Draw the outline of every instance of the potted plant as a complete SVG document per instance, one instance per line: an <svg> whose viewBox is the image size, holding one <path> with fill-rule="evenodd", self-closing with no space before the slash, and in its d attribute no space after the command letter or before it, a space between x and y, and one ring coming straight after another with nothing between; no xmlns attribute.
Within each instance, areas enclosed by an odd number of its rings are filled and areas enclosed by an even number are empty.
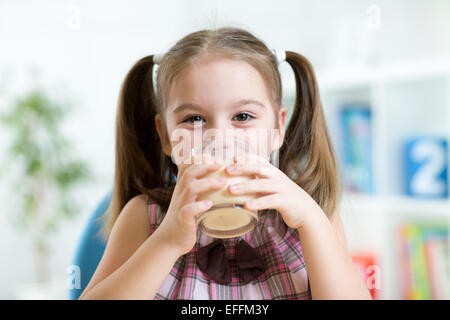
<svg viewBox="0 0 450 320"><path fill-rule="evenodd" d="M12 215L12 220L15 226L30 237L34 258L34 266L37 283L48 285L50 279L50 236L58 230L62 223L77 216L80 211L79 201L74 190L92 177L88 164L74 155L72 143L62 133L61 126L72 108L71 103L52 98L44 89L32 89L14 100L0 115L0 123L7 131L10 142L2 152L6 157L7 173L11 181L13 210Z"/></svg>

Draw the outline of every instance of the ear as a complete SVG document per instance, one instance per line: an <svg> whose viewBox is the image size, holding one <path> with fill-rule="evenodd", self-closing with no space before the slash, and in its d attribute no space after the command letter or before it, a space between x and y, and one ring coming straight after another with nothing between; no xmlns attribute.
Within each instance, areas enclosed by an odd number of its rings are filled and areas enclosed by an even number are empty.
<svg viewBox="0 0 450 320"><path fill-rule="evenodd" d="M280 149L283 144L285 133L285 129L287 117L287 109L285 106L281 106L279 111L278 112L278 132L277 136L274 140L274 144L273 149Z"/></svg>
<svg viewBox="0 0 450 320"><path fill-rule="evenodd" d="M163 120L160 114L159 113L155 115L155 125L162 145L163 151L166 155L170 157L171 155L171 148L170 141L167 134L167 130L166 130L164 125L163 124Z"/></svg>

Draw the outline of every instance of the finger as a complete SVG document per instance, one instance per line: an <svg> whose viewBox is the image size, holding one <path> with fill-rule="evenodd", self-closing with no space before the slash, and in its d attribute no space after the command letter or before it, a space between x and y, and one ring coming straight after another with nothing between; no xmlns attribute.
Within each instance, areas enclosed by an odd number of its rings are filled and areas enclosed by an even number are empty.
<svg viewBox="0 0 450 320"><path fill-rule="evenodd" d="M279 189L278 185L271 179L252 179L249 180L230 185L228 186L228 190L230 193L238 195L239 194L264 193L262 194L276 193Z"/></svg>
<svg viewBox="0 0 450 320"><path fill-rule="evenodd" d="M229 165L225 168L225 172L230 175L253 175L257 176L261 178L268 178L273 177L275 172L273 166L265 164L245 164L233 164Z"/></svg>
<svg viewBox="0 0 450 320"><path fill-rule="evenodd" d="M179 174L179 178L180 180L184 180L188 183L194 179L203 177L205 175L210 172L215 171L222 167L222 163L214 163L206 164L202 163L204 164L195 164L190 166L186 168L180 173Z"/></svg>
<svg viewBox="0 0 450 320"><path fill-rule="evenodd" d="M279 198L279 194L275 193L277 194L272 194L261 197L254 199L248 200L244 202L244 206L249 210L255 210L274 209L281 210Z"/></svg>
<svg viewBox="0 0 450 320"><path fill-rule="evenodd" d="M183 172L185 170L193 165L206 164L223 163L222 160L207 153L191 153L184 161L178 164L177 164L179 171Z"/></svg>
<svg viewBox="0 0 450 320"><path fill-rule="evenodd" d="M184 223L191 223L195 224L196 223L195 219L197 215L206 211L212 207L212 201L208 200L204 200L202 201L197 201L191 202L186 205L182 208L180 213L180 217Z"/></svg>
<svg viewBox="0 0 450 320"><path fill-rule="evenodd" d="M221 163L221 162L213 158L211 155L207 154L190 154L186 159L178 164L177 165L178 169L179 177L181 177L187 169L194 165L207 164Z"/></svg>
<svg viewBox="0 0 450 320"><path fill-rule="evenodd" d="M226 177L208 177L210 178L195 179L189 183L189 184L185 189L185 194L187 197L186 201L191 201L196 199L197 195L204 192L212 190L216 190L220 189L225 186L226 182Z"/></svg>

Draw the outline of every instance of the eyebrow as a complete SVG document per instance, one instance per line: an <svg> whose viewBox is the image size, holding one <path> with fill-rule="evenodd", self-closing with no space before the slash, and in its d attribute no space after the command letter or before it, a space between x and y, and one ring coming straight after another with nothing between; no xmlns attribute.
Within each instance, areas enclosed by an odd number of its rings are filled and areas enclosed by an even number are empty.
<svg viewBox="0 0 450 320"><path fill-rule="evenodd" d="M257 100L251 99L242 99L233 104L233 108L236 108L240 106L250 104L254 104L259 106L263 108L267 107L261 102ZM202 109L202 106L198 104L192 103L184 103L175 108L173 112L176 113L180 112L185 109Z"/></svg>

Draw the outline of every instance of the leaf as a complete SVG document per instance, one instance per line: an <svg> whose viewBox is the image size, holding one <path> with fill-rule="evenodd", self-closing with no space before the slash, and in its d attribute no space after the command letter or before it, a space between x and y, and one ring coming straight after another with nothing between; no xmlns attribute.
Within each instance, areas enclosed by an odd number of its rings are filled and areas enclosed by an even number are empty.
<svg viewBox="0 0 450 320"><path fill-rule="evenodd" d="M63 165L56 173L56 180L60 187L65 189L72 185L81 181L88 177L88 169L86 165L81 161L77 160L73 160L68 163Z"/></svg>
<svg viewBox="0 0 450 320"><path fill-rule="evenodd" d="M75 186L89 180L92 176L88 163L70 154L72 149L70 140L66 138L60 129L61 125L72 107L70 102L53 98L45 91L36 89L14 99L9 106L9 111L0 113L0 122L9 132L11 136L9 145L5 146L5 152L9 158L5 170L10 167L16 169L11 171L16 173L11 182L12 186L17 183L15 195L18 199L16 209L13 213L17 226L25 231L34 228L38 213L41 219L45 219L43 228L45 232L55 232L63 221L77 216L79 212L79 207L72 197L71 192ZM41 204L40 193L48 195L58 195L51 204ZM38 208L43 205L50 206L45 208ZM31 186L35 186L34 191Z"/></svg>

